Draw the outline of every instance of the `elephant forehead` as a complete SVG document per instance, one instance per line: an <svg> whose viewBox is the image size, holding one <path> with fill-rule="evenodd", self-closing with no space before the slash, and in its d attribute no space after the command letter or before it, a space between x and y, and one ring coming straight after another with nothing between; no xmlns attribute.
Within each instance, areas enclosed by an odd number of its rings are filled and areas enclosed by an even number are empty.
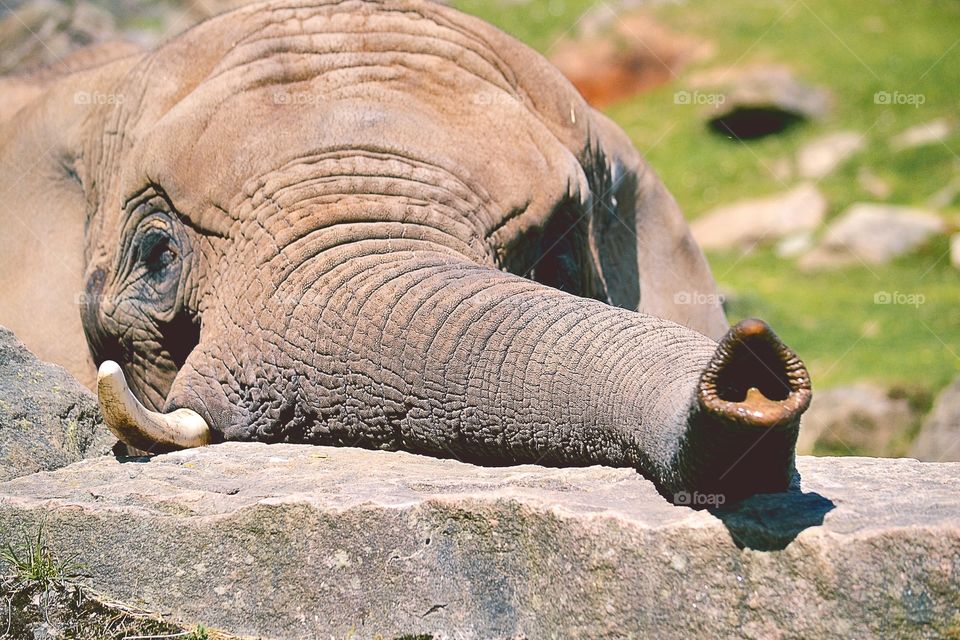
<svg viewBox="0 0 960 640"><path fill-rule="evenodd" d="M254 182L300 159L353 149L429 163L492 199L491 206L504 211L544 210L584 181L578 157L586 157L589 111L571 88L538 56L503 34L464 15L428 2L390 0L380 3L263 3L213 19L159 49L132 75L140 84L136 101L124 102L127 150L122 190L135 194L144 178L161 183L181 210L213 215L232 210ZM221 227L212 221L198 221L211 228Z"/></svg>
<svg viewBox="0 0 960 640"><path fill-rule="evenodd" d="M276 99L277 87L246 90L220 101L190 100L149 129L131 149L128 158L139 167L131 173L132 191L140 175L160 183L183 211L197 211L207 202L219 210L234 211L253 193L260 191L263 180L294 180L339 179L328 189L327 196L364 193L390 195L372 184L378 178L403 178L402 195L430 199L434 189L451 178L462 185L479 205L506 210L525 208L534 200L562 198L580 171L578 162L529 113L517 107L514 114L505 116L503 107L495 114L473 104L448 105L446 111L413 95L381 94L380 99L323 100L313 105Z"/></svg>
<svg viewBox="0 0 960 640"><path fill-rule="evenodd" d="M521 93L523 89L513 70L480 34L468 28L459 14L446 14L431 3L394 2L381 3L350 3L290 8L272 8L257 14L260 23L241 36L232 38L230 45L211 72L213 76L240 72L268 76L273 73L267 60L278 60L281 66L290 61L295 67L281 70L285 74L291 71L302 78L347 71L344 75L349 83L353 69L390 68L405 68L418 73L443 74L445 70L455 69L493 87L512 93ZM214 32L218 25L210 25Z"/></svg>
<svg viewBox="0 0 960 640"><path fill-rule="evenodd" d="M235 92L249 86L286 85L323 79L310 86L332 100L345 91L353 94L390 84L403 84L402 91L438 92L439 87L462 92L481 90L502 92L522 101L525 88L511 65L502 59L495 46L483 36L498 35L516 49L523 46L469 17L426 2L387 1L383 2L320 2L264 3L222 15L200 25L163 46L141 65L143 99L140 113L154 120L195 90ZM476 99L499 100L503 97L484 96Z"/></svg>

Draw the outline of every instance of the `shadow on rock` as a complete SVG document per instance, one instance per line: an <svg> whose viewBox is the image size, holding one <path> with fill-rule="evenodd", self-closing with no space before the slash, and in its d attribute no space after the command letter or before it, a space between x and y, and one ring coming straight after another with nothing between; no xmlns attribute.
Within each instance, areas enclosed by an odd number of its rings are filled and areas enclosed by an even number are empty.
<svg viewBox="0 0 960 640"><path fill-rule="evenodd" d="M823 524L825 515L836 507L830 499L814 492L802 492L798 473L789 490L781 493L758 494L727 506L708 510L724 523L738 548L748 548L760 551L781 551L805 529Z"/></svg>

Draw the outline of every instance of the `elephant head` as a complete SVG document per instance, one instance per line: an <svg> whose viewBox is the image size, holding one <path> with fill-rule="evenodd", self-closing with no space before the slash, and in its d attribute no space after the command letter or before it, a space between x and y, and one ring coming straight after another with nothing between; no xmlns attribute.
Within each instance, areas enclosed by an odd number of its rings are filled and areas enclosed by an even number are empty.
<svg viewBox="0 0 960 640"><path fill-rule="evenodd" d="M82 286L80 320L95 361L101 362L100 397L107 423L128 444L154 452L226 440L283 441L406 450L488 464L616 465L636 467L665 491L720 491L731 497L784 489L791 479L799 416L810 402L810 381L801 361L760 321L746 321L728 331L709 270L673 199L618 128L589 107L543 58L491 27L440 5L414 0L338 2L294 1L257 4L210 20L148 54L136 54L56 79L7 122L5 156L37 164L17 190L19 213L53 221L76 238L78 273L62 272Z"/></svg>

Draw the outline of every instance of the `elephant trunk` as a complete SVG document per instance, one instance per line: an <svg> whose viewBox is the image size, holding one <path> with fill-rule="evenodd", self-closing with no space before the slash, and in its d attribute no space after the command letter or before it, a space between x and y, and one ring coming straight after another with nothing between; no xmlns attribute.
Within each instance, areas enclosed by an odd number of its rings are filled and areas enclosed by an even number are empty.
<svg viewBox="0 0 960 640"><path fill-rule="evenodd" d="M803 365L761 321L747 321L732 329L720 344L674 323L588 300L439 252L418 250L375 254L366 251L311 261L325 267L292 269L267 295L255 317L224 307L216 323L205 321L200 344L187 361L168 397L167 410L191 407L204 415L219 438L230 440L286 441L406 450L485 464L611 465L636 467L666 492L693 491L724 493L729 500L759 491L785 490L791 478L799 417L811 398L809 380ZM223 297L235 300L257 288L248 283Z"/></svg>
<svg viewBox="0 0 960 640"><path fill-rule="evenodd" d="M722 339L699 381L696 396L676 458L676 467L679 483L672 486L675 491L699 490L733 499L754 493L783 491L789 486L794 474L794 454L801 414L808 408L812 395L809 374L799 357L781 341L765 322L749 318L737 324Z"/></svg>

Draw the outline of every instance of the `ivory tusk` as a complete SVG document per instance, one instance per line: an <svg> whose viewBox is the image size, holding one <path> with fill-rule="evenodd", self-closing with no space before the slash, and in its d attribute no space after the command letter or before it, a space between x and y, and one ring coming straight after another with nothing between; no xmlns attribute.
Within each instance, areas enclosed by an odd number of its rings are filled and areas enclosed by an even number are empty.
<svg viewBox="0 0 960 640"><path fill-rule="evenodd" d="M167 414L151 411L142 405L129 388L121 368L116 362L107 360L101 365L98 372L98 392L99 404L106 424L116 437L123 442L138 449L154 453L171 450L203 446L212 443L212 433L206 421L197 413L184 407Z"/></svg>

